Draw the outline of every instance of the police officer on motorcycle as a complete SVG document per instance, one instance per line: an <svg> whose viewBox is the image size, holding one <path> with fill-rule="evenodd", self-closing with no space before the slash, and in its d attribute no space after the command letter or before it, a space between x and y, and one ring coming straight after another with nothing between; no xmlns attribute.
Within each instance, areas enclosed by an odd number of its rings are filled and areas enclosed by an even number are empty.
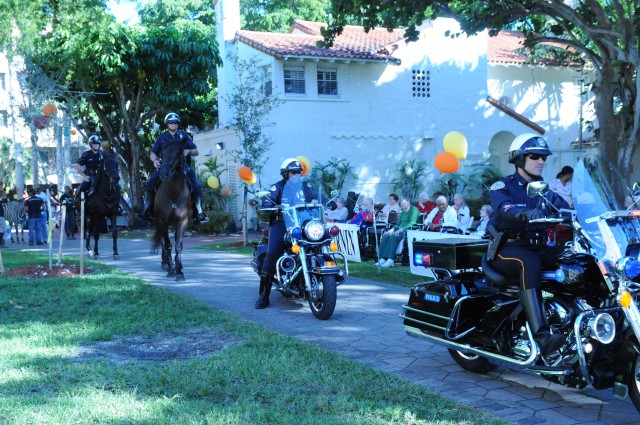
<svg viewBox="0 0 640 425"><path fill-rule="evenodd" d="M103 169L104 165L104 154L100 149L102 141L99 135L93 135L87 140L91 150L85 151L75 165L78 172L82 177L83 181L78 190L76 200L80 200L81 193L88 190L87 196L91 196L95 188L95 181L99 171Z"/></svg>
<svg viewBox="0 0 640 425"><path fill-rule="evenodd" d="M191 156L197 156L199 152L190 135L183 131L178 129L180 122L178 114L171 112L165 116L164 121L168 129L159 135L154 144L151 151L150 158L156 169L149 178L147 182L145 204L142 218L150 219L153 211L153 203L155 192L155 186L159 175L158 170L161 166L160 156L162 152L163 145L169 143L182 143L184 139L187 139L184 149L185 155L185 174L189 179L194 196L195 211L194 218L197 223L206 223L209 221L208 217L203 211L201 206L202 190L194 171L190 168L191 160Z"/></svg>
<svg viewBox="0 0 640 425"><path fill-rule="evenodd" d="M542 180L541 176L547 156L553 155L545 140L538 135L529 133L516 137L510 146L509 162L515 165L516 169L515 173L499 180L492 185L490 191L491 205L494 211L489 224L503 240L495 250L495 255L488 253L491 265L508 276L520 278L520 301L531 330L543 356L558 350L565 340L562 334L551 334L545 315L540 286L541 272L544 266L552 266L563 252L562 246L549 246L546 242L546 224L527 224L531 220L542 218L555 211L547 205L545 200L539 197L533 198L528 197L526 191L529 182ZM549 190L545 197L557 208L570 208L567 202L559 195Z"/></svg>
<svg viewBox="0 0 640 425"><path fill-rule="evenodd" d="M286 233L286 226L283 218L281 212L270 216L270 222L269 239L266 257L264 261L260 275L259 297L255 304L255 309L262 309L266 307L270 304L269 299L273 276L275 272L275 267L278 260L285 250L285 242L284 237ZM284 160L280 168L280 174L283 178L269 188L269 193L262 203L262 208L271 208L275 206L281 205L284 189L286 184L289 179L296 178L300 178L303 169L299 161L294 158L289 158ZM313 196L307 186L302 186L305 190L305 195L310 201Z"/></svg>

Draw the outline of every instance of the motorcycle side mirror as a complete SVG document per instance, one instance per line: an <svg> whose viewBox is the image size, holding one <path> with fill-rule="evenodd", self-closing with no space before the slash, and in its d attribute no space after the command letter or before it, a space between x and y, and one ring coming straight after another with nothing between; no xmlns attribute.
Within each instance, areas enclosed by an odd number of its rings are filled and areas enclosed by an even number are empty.
<svg viewBox="0 0 640 425"><path fill-rule="evenodd" d="M542 196L547 192L548 188L548 184L543 181L536 181L530 182L527 186L527 196L531 198Z"/></svg>
<svg viewBox="0 0 640 425"><path fill-rule="evenodd" d="M254 193L255 197L259 199L263 199L266 198L269 193L269 191L261 190L262 191L257 191Z"/></svg>
<svg viewBox="0 0 640 425"><path fill-rule="evenodd" d="M632 189L632 193L634 197L636 196L640 196L640 182L637 181L633 183Z"/></svg>

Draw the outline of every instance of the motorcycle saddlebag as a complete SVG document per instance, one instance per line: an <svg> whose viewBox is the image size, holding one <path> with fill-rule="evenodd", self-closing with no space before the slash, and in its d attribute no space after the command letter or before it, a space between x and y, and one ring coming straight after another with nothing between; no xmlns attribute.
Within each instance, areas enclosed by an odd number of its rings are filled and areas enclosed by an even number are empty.
<svg viewBox="0 0 640 425"><path fill-rule="evenodd" d="M408 303L404 306L404 325L431 331L442 331L446 328L453 310L456 303L461 297L479 293L477 287L472 283L462 281L454 279L449 279L438 281L415 284L411 290Z"/></svg>

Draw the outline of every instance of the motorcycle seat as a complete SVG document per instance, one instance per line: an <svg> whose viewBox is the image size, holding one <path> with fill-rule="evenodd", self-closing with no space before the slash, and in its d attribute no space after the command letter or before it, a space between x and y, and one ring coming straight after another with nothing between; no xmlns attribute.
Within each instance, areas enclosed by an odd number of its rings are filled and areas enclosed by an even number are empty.
<svg viewBox="0 0 640 425"><path fill-rule="evenodd" d="M487 258L486 253L482 257L481 264L483 272L489 281L492 285L504 288L510 285L513 280L500 272L491 266Z"/></svg>

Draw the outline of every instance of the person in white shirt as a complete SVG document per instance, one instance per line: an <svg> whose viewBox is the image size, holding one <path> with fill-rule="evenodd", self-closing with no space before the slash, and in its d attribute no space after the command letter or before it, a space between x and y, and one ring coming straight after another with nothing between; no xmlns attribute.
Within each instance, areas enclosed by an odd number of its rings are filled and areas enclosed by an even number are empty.
<svg viewBox="0 0 640 425"><path fill-rule="evenodd" d="M466 203L463 194L455 193L453 200L454 204L453 207L457 213L457 223L456 227L458 228L459 232L464 234L467 230L470 225L470 210Z"/></svg>
<svg viewBox="0 0 640 425"><path fill-rule="evenodd" d="M423 222L427 226L427 230L441 232L443 227L456 228L457 226L457 214L455 209L447 204L448 202L445 196L439 196L436 200L436 207L427 216Z"/></svg>
<svg viewBox="0 0 640 425"><path fill-rule="evenodd" d="M378 214L378 219L388 221L389 212L394 211L398 214L402 213L401 212L401 208L398 202L399 196L392 192L389 196L389 202L383 207L382 211Z"/></svg>
<svg viewBox="0 0 640 425"><path fill-rule="evenodd" d="M340 197L335 199L336 209L332 210L327 210L325 211L327 222L345 222L348 214L348 210L345 206L344 198Z"/></svg>
<svg viewBox="0 0 640 425"><path fill-rule="evenodd" d="M491 213L494 211L491 206L487 204L482 206L480 210L480 220L477 225L475 231L471 233L472 235L482 237L485 235L487 225L489 221Z"/></svg>
<svg viewBox="0 0 640 425"><path fill-rule="evenodd" d="M568 166L564 166L561 171L557 174L556 178L549 182L549 189L557 193L562 196L569 205L573 207L572 190L572 185L571 181L573 176L574 171L572 167Z"/></svg>

